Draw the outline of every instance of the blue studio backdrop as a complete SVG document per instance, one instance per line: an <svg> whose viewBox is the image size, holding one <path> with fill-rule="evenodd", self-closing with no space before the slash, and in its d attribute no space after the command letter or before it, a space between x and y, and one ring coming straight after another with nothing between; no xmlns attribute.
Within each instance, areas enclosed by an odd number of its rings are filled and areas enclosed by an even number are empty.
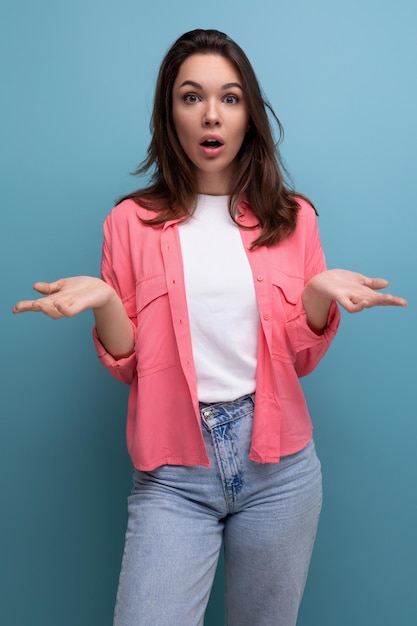
<svg viewBox="0 0 417 626"><path fill-rule="evenodd" d="M315 437L324 472L324 509L298 626L408 626L416 623L417 507L415 485L417 474L415 397L417 226L416 195L417 6L413 0L259 0L214 0L208 3L128 0L2 0L1 15L1 125L0 248L2 275L1 324L2 357L0 440L0 623L6 626L110 626L123 544L131 470L124 439L127 388L113 380L97 361L91 341L92 316L88 311L73 319L56 322L35 314L13 317L10 310L17 300L31 297L32 282L79 274L98 275L103 221L117 197L141 184L129 174L144 157L149 139L149 119L157 69L165 51L180 34L197 26L226 31L247 53L286 131L282 152L297 189L310 197L318 207L322 238L330 267L344 267L391 280L390 290L409 299L408 309L378 309L343 317L339 335L320 367L303 383L315 425ZM206 626L223 624L222 568L220 564L206 619Z"/></svg>

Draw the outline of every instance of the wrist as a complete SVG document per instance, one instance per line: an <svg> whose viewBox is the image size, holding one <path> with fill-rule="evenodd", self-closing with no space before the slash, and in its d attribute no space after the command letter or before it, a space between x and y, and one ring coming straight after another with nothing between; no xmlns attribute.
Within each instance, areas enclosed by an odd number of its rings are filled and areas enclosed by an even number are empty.
<svg viewBox="0 0 417 626"><path fill-rule="evenodd" d="M121 305L120 299L114 288L101 279L96 279L102 283L98 285L100 290L99 295L97 299L96 305L92 307L94 314L101 314L107 310L111 310Z"/></svg>
<svg viewBox="0 0 417 626"><path fill-rule="evenodd" d="M307 284L302 294L302 302L306 315L308 324L312 331L321 334L327 325L327 321L332 299L322 295L315 289L314 276Z"/></svg>

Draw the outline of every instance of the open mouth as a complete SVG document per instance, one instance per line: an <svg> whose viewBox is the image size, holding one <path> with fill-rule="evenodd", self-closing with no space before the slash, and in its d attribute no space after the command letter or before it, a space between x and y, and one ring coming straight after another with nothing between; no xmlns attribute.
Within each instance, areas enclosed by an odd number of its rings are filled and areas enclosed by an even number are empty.
<svg viewBox="0 0 417 626"><path fill-rule="evenodd" d="M223 143L215 139L207 139L199 144L206 148L213 149L218 148L223 145Z"/></svg>

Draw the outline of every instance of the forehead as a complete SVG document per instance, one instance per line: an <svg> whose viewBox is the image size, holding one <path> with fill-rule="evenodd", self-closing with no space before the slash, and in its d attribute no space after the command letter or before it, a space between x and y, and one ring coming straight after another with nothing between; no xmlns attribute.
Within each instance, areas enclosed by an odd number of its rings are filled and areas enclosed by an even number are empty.
<svg viewBox="0 0 417 626"><path fill-rule="evenodd" d="M176 79L174 83L174 87L180 87L183 82L188 81L194 81L203 85L208 84L215 84L222 85L231 82L236 82L241 83L241 78L239 73L233 64L223 56L215 54L194 54L186 58L181 65Z"/></svg>

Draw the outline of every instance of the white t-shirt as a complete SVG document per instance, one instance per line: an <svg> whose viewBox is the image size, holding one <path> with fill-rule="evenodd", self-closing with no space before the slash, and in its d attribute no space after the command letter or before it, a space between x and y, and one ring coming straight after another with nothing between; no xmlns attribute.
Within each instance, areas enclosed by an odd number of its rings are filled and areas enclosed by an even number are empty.
<svg viewBox="0 0 417 626"><path fill-rule="evenodd" d="M228 196L199 195L197 208L191 220L178 225L183 259L186 291L194 360L196 370L199 401L212 403L232 400L255 391L255 382L259 319L254 286L251 270L238 227L231 219L228 209Z"/></svg>

